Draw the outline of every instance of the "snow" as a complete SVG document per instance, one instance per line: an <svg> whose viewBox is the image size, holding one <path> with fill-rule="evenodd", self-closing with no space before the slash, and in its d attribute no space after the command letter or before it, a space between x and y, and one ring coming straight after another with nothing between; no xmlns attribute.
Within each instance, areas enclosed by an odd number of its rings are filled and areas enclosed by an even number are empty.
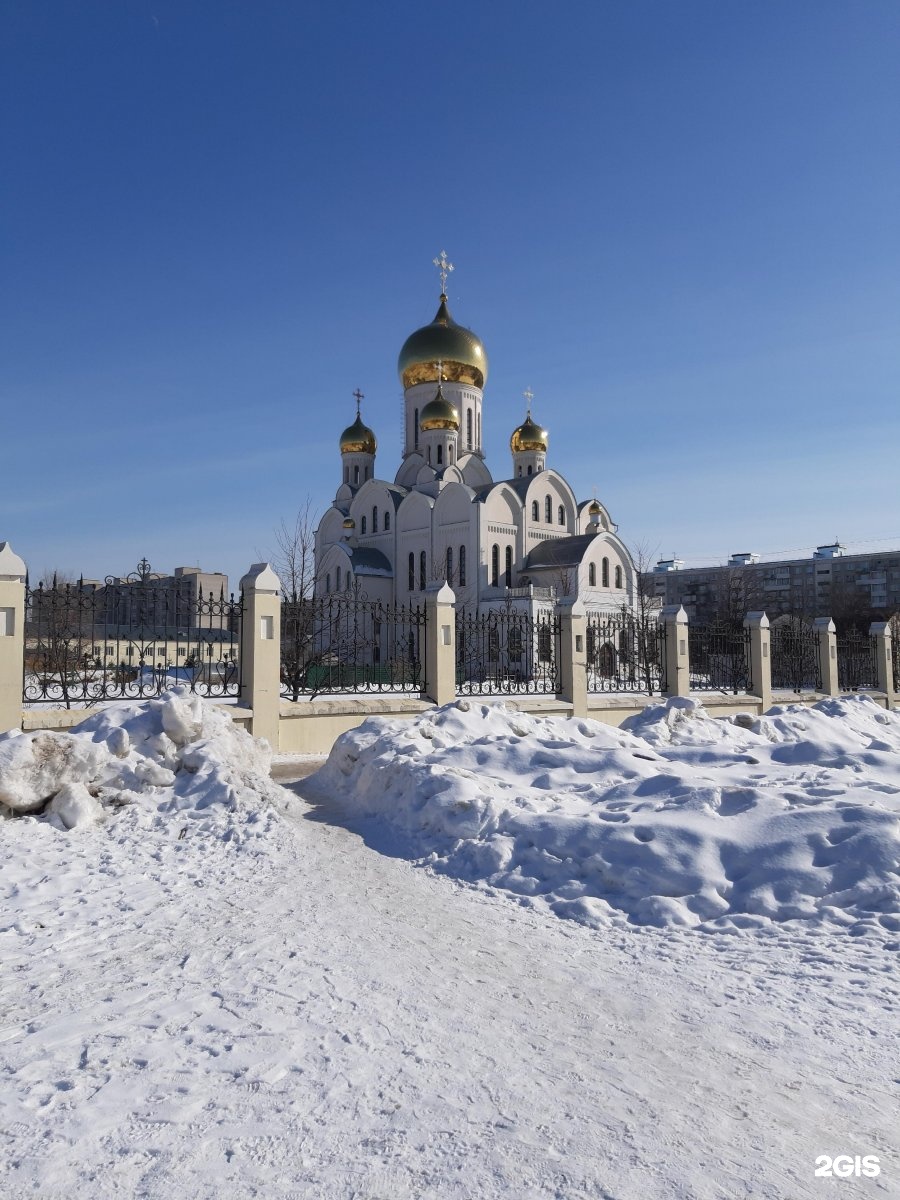
<svg viewBox="0 0 900 1200"><path fill-rule="evenodd" d="M619 731L583 721L540 720L496 706L449 707L407 723L384 722L344 735L324 769L291 792L270 782L266 746L232 725L226 715L176 689L161 700L103 711L58 742L23 733L0 738L0 785L26 809L55 788L50 812L0 821L0 1197L315 1197L315 1200L796 1200L831 1194L813 1170L821 1153L879 1156L881 1174L831 1186L845 1198L897 1195L896 936L890 888L873 899L892 842L899 719L866 700L715 722L696 706L669 703ZM579 837L635 825L675 844L694 831L672 871L680 886L692 871L693 896L719 894L723 841L714 833L745 818L740 850L758 847L775 911L753 913L746 927L730 898L730 915L640 924L639 897L652 901L664 870L652 857L642 889L628 850L629 889L563 896L584 862ZM813 896L803 882L808 839L828 858L817 870L830 882ZM824 817L850 836L822 851L816 830L792 817ZM487 875L471 866L502 840L511 857ZM531 892L508 886L514 859L540 886ZM549 869L548 845L573 849L570 865ZM803 899L799 918L777 892L783 879ZM521 815L535 841L531 861L519 843ZM600 780L619 789L621 800L601 795Z"/></svg>
<svg viewBox="0 0 900 1200"><path fill-rule="evenodd" d="M375 718L338 740L317 782L322 791L343 795L356 814L390 823L407 838L410 855L462 880L509 893L600 929L626 921L642 924L728 930L798 919L861 930L900 932L900 714L884 712L867 696L776 708L765 718L712 719L694 700L674 699L651 707L619 729L584 720L534 717L507 708L462 701L405 723Z"/></svg>

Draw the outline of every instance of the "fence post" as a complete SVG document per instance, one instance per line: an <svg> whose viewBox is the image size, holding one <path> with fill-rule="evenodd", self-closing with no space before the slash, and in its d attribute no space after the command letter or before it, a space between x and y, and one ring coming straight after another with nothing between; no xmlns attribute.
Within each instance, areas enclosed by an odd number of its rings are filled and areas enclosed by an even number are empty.
<svg viewBox="0 0 900 1200"><path fill-rule="evenodd" d="M889 622L873 622L870 626L869 633L875 642L876 678L877 689L886 695L886 707L890 712L896 701L894 686L892 651L892 636Z"/></svg>
<svg viewBox="0 0 900 1200"><path fill-rule="evenodd" d="M573 717L584 717L588 716L587 696L586 615L583 604L579 598L565 598L556 602L560 618L559 698L572 705Z"/></svg>
<svg viewBox="0 0 900 1200"><path fill-rule="evenodd" d="M252 710L250 730L255 737L265 737L274 751L279 748L281 640L281 602L279 596L280 580L268 563L253 564L240 583L243 600L241 635L241 672L240 705Z"/></svg>
<svg viewBox="0 0 900 1200"><path fill-rule="evenodd" d="M772 684L771 639L768 617L764 611L754 611L746 614L743 624L745 630L749 631L748 668L752 693L760 697L762 713L766 712L772 705Z"/></svg>
<svg viewBox="0 0 900 1200"><path fill-rule="evenodd" d="M425 629L425 696L439 706L452 702L456 695L455 606L455 595L451 587L445 582L438 580L427 584L425 591L426 622Z"/></svg>
<svg viewBox="0 0 900 1200"><path fill-rule="evenodd" d="M836 628L832 619L828 617L820 617L814 619L813 625L817 635L819 658L822 686L822 691L825 695L834 697L840 695L840 686L838 668Z"/></svg>
<svg viewBox="0 0 900 1200"><path fill-rule="evenodd" d="M22 722L24 650L25 646L25 580L27 571L25 563L12 549L8 542L0 542L0 732L21 728Z"/></svg>
<svg viewBox="0 0 900 1200"><path fill-rule="evenodd" d="M688 620L687 613L681 605L663 606L660 612L660 617L665 627L665 652L666 662L665 695L687 697L690 693L690 684L688 638Z"/></svg>

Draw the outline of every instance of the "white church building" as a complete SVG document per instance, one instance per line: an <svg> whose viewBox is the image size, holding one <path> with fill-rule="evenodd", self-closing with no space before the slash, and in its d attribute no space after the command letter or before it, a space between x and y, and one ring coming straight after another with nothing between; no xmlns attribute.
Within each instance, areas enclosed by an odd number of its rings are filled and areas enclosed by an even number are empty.
<svg viewBox="0 0 900 1200"><path fill-rule="evenodd" d="M427 586L441 579L453 588L458 606L481 613L508 603L533 612L559 597L580 598L587 611L611 613L633 608L636 582L633 561L603 506L596 500L578 501L566 478L547 464L548 436L529 411L510 439L511 461L508 477L495 480L485 460L483 445L484 398L488 372L487 354L478 336L452 319L444 289L450 264L440 256L442 291L434 319L408 336L399 354L398 370L404 393L404 442L402 459L392 481L378 474L376 434L362 421L358 391L356 420L340 435L341 479L333 504L318 525L315 547L317 595L344 592L358 585L368 598L388 604L421 604Z"/></svg>

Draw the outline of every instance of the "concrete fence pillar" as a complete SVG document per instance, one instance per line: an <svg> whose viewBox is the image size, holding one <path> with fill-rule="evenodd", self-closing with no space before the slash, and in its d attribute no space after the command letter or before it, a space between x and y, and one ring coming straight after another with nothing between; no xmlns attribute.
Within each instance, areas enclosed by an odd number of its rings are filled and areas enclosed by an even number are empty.
<svg viewBox="0 0 900 1200"><path fill-rule="evenodd" d="M690 683L688 637L688 620L686 612L681 605L663 606L660 612L660 619L665 629L665 694L669 696L688 696L690 692Z"/></svg>
<svg viewBox="0 0 900 1200"><path fill-rule="evenodd" d="M768 618L764 611L748 612L744 620L744 628L749 634L749 644L746 649L747 663L752 691L761 700L761 711L766 712L772 705L771 637Z"/></svg>
<svg viewBox="0 0 900 1200"><path fill-rule="evenodd" d="M588 712L586 635L587 631L586 613L580 599L563 599L557 602L560 624L559 698L571 705L574 717L586 717Z"/></svg>
<svg viewBox="0 0 900 1200"><path fill-rule="evenodd" d="M425 696L438 705L442 705L452 702L456 695L455 594L447 582L435 581L426 585L425 594L426 622L425 629Z"/></svg>
<svg viewBox="0 0 900 1200"><path fill-rule="evenodd" d="M892 637L890 624L886 622L875 622L870 625L869 632L875 643L876 675L876 687L886 695L886 706L890 711L896 702L897 698L894 687L892 651Z"/></svg>
<svg viewBox="0 0 900 1200"><path fill-rule="evenodd" d="M243 615L241 637L241 672L240 705L252 710L250 730L255 737L264 737L275 752L279 747L281 641L281 602L279 596L281 582L269 563L259 563L252 566L240 583L243 600Z"/></svg>
<svg viewBox="0 0 900 1200"><path fill-rule="evenodd" d="M814 620L814 627L818 640L819 659L822 681L822 692L828 696L839 696L840 688L838 669L836 628L832 619L828 617L821 617Z"/></svg>
<svg viewBox="0 0 900 1200"><path fill-rule="evenodd" d="M8 542L0 542L0 732L21 728L25 639L25 580L27 572L25 563L12 549Z"/></svg>

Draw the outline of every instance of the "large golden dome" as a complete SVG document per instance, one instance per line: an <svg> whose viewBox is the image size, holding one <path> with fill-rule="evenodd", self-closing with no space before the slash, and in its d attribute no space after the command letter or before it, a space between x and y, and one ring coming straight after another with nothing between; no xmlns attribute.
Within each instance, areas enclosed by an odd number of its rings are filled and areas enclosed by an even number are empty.
<svg viewBox="0 0 900 1200"><path fill-rule="evenodd" d="M444 397L439 383L438 390L435 396L421 411L419 425L421 431L438 430L452 430L459 431L460 425L459 415L455 406Z"/></svg>
<svg viewBox="0 0 900 1200"><path fill-rule="evenodd" d="M408 337L401 350L398 362L398 370L404 389L423 382L438 382L438 363L442 363L442 378L447 381L465 383L483 389L489 367L482 342L473 332L457 324L449 313L446 294L441 293L439 308L432 323L419 329Z"/></svg>
<svg viewBox="0 0 900 1200"><path fill-rule="evenodd" d="M373 431L363 423L358 413L356 419L352 425L343 431L340 438L340 453L362 453L375 454L377 447L376 439Z"/></svg>
<svg viewBox="0 0 900 1200"><path fill-rule="evenodd" d="M548 447L548 435L547 431L539 427L532 419L529 412L524 423L515 429L510 440L510 447L513 453L525 451L546 451Z"/></svg>

